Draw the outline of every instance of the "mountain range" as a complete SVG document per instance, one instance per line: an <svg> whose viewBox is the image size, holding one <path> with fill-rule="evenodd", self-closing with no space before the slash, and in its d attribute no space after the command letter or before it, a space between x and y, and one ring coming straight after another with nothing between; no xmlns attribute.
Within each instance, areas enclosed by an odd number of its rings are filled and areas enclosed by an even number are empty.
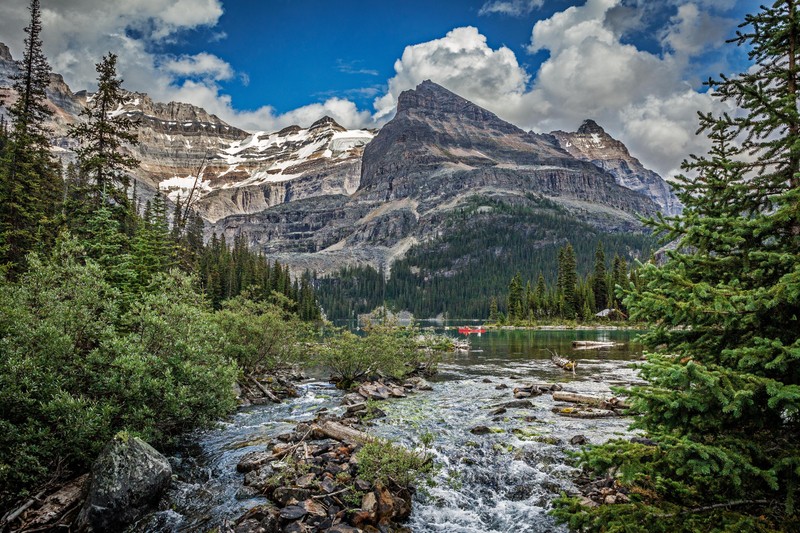
<svg viewBox="0 0 800 533"><path fill-rule="evenodd" d="M188 202L207 221L207 234L216 233L230 239L246 233L250 245L291 266L297 272L310 268L322 275L334 275L342 266L369 265L388 274L394 263L438 248L454 234L494 226L505 206L528 213L553 213L598 235L643 233L638 215L676 214L681 208L668 183L633 157L623 143L613 138L592 120L587 120L574 132L535 133L523 130L429 80L400 95L395 116L380 129L348 130L324 116L307 128L292 126L276 132L245 132L198 107L183 103L156 103L145 93L128 92L114 114L126 114L138 123L139 144L129 149L142 163L133 175L143 191L162 191L172 201ZM47 94L52 111L53 151L65 160L73 157L74 144L65 134L91 96L86 91L72 92L61 76L54 74ZM556 228L543 233L520 217L511 227L499 223L498 228L532 238L527 243L532 249L555 246L566 241ZM0 97L12 98L10 77L18 68L6 47L0 43ZM454 278L473 258L460 256L433 272L420 265L415 269L423 279L439 276ZM453 219L466 213L472 218L454 226ZM620 250L631 257L642 250ZM501 260L505 252L499 249L493 256Z"/></svg>

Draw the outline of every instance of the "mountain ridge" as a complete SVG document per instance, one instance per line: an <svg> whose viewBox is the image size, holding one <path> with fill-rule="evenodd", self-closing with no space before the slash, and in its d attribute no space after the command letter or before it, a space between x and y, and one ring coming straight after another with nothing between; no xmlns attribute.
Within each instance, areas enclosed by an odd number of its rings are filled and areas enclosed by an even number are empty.
<svg viewBox="0 0 800 533"><path fill-rule="evenodd" d="M330 117L322 117L306 128L295 125L273 132L246 132L191 104L154 102L147 94L130 92L114 113L124 113L137 120L140 143L131 153L143 162L134 177L147 189L163 191L173 202L185 202L193 189L192 207L209 223L206 230L231 238L244 232L250 244L296 269L312 268L329 273L347 264L369 264L390 271L392 263L405 255L412 246L424 246L442 237L448 216L481 197L496 202L539 209L545 199L601 232L642 231L637 215L656 213L659 193L670 188L656 173L639 176L645 170L620 142L608 137L612 151L602 154L577 147L574 141L606 134L594 121L586 121L576 133L539 134L525 131L428 79L399 96L396 116L379 130L347 130ZM67 158L72 150L71 140L64 137L66 126L78 119L74 112L92 98L87 91L72 92L60 76L54 75L48 95L55 110L56 143ZM0 86L17 64L6 59L0 45Z"/></svg>

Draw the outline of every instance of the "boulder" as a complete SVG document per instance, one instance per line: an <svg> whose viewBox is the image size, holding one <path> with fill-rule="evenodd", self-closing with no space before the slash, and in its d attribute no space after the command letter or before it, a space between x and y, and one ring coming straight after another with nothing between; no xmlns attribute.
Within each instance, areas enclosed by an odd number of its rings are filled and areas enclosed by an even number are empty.
<svg viewBox="0 0 800 533"><path fill-rule="evenodd" d="M92 467L92 478L86 501L78 516L76 523L78 530L95 531L121 531L129 524L139 519L167 488L171 482L172 469L167 459L147 443L138 438L125 435L118 435L104 449Z"/></svg>

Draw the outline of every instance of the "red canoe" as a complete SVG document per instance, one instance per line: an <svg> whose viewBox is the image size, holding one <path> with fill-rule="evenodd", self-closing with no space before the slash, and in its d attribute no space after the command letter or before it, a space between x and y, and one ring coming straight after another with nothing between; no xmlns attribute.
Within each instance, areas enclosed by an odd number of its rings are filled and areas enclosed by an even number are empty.
<svg viewBox="0 0 800 533"><path fill-rule="evenodd" d="M458 332L462 334L478 334L485 333L486 329L482 327L472 327L467 326L463 327L458 327Z"/></svg>

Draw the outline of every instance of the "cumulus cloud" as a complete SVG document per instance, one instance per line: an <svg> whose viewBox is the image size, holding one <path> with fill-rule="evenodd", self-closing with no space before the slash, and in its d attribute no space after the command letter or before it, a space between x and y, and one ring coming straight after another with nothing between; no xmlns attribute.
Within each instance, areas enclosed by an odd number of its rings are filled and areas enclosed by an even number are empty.
<svg viewBox="0 0 800 533"><path fill-rule="evenodd" d="M492 0L483 4L479 11L479 15L499 14L518 17L530 14L534 9L541 8L544 4L544 0Z"/></svg>
<svg viewBox="0 0 800 533"><path fill-rule="evenodd" d="M222 0L50 0L43 5L44 47L54 71L62 73L73 88L92 88L96 77L94 63L110 50L119 56L118 67L128 89L148 92L155 100L189 102L207 109L227 122L248 130L275 130L291 124L307 125L327 114L348 128L383 125L393 115L399 94L429 78L521 127L545 133L554 129L575 130L584 118L594 118L647 165L663 175L673 174L686 154L705 150L703 139L695 136L697 110L721 109L720 103L690 84L692 60L720 43L735 25L718 14L735 6L735 0L670 0L656 5L658 9L675 9L674 15L657 37L664 48L659 54L639 49L624 38L630 31L642 31L656 6L648 0L587 0L535 23L527 50L548 55L536 72L529 72L509 47L492 48L476 27L455 28L439 39L407 46L394 65L395 74L384 87L373 83L357 96L376 95L373 112L361 109L346 98L356 93L318 94L325 99L282 114L269 105L251 111L238 110L219 83L235 79L247 84L246 73L236 72L224 59L208 53L168 57L154 52L161 44L180 38L181 32L206 27L211 39L224 38L216 26L223 11ZM0 3L0 34L17 58L21 56L28 0L5 0ZM482 5L480 15L525 16L543 5L543 0L489 0ZM376 72L356 62L339 61L339 70L373 76Z"/></svg>
<svg viewBox="0 0 800 533"><path fill-rule="evenodd" d="M175 58L169 58L163 61L159 66L166 71L184 77L193 77L206 78L214 80L227 80L233 77L234 71L230 65L225 61L214 55L202 52L194 55L185 55Z"/></svg>
<svg viewBox="0 0 800 533"><path fill-rule="evenodd" d="M496 104L498 99L510 94L518 94L523 91L530 77L518 63L515 54L505 46L493 51L487 44L486 38L474 27L455 28L440 39L406 47L401 58L394 63L395 76L389 80L387 93L374 101L376 120L384 119L393 113L400 92L412 88L426 79L431 79L472 100L479 105L488 107Z"/></svg>
<svg viewBox="0 0 800 533"><path fill-rule="evenodd" d="M671 19L670 24L661 35L661 40L664 45L676 53L692 55L700 53L710 48L717 48L723 45L729 29L736 21L712 15L705 11L701 11L697 4L690 3L679 6L677 14Z"/></svg>
<svg viewBox="0 0 800 533"><path fill-rule="evenodd" d="M494 112L504 119L526 129L544 132L560 129L574 131L586 117L595 119L612 135L624 142L645 165L666 176L677 174L681 161L690 153L702 153L707 147L705 139L694 135L697 127L697 111L722 110L722 104L711 96L692 87L689 82L692 55L702 52L734 27L733 21L704 14L696 2L682 4L660 37L666 48L662 54L650 53L624 41L625 32L642 22L634 4L620 0L587 0L584 5L570 7L536 23L532 29L528 52L547 52L550 56L540 66L533 80L509 48L492 49L475 27L456 28L440 39L407 47L395 66L396 75L389 81L389 92L375 100L376 118L381 119L391 114L400 92L412 88L425 79L430 79ZM722 6L725 0L704 0Z"/></svg>

